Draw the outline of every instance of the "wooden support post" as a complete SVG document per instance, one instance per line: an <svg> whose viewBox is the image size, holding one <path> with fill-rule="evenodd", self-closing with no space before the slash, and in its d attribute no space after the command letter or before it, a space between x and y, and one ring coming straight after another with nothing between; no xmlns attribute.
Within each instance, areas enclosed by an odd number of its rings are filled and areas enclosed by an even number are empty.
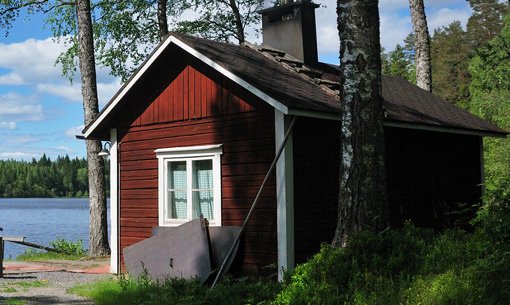
<svg viewBox="0 0 510 305"><path fill-rule="evenodd" d="M3 278L3 266L4 248L4 242L2 237L0 237L0 278Z"/></svg>

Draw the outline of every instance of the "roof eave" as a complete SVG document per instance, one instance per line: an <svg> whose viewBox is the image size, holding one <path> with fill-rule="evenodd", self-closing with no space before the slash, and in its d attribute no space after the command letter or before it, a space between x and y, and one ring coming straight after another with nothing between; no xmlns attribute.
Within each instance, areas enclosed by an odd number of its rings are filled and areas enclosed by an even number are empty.
<svg viewBox="0 0 510 305"><path fill-rule="evenodd" d="M509 132L484 131L480 130L466 129L441 126L414 123L399 121L384 120L382 125L389 127L394 127L419 130L439 132L443 132L455 134L460 134L477 136L484 137L491 137L506 138Z"/></svg>

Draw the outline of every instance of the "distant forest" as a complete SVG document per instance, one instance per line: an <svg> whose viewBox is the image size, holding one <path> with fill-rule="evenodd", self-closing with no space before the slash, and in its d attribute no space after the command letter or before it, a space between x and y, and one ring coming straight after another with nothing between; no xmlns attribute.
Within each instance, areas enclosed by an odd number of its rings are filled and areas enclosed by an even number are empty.
<svg viewBox="0 0 510 305"><path fill-rule="evenodd" d="M0 160L0 198L33 198L56 197L88 197L88 181L87 162L84 158L80 159L76 158L70 160L69 156L59 157L54 161L49 158L45 154L37 161L34 157L32 161ZM109 185L109 177L107 174L107 188ZM109 173L108 168L109 162L107 162L107 173Z"/></svg>

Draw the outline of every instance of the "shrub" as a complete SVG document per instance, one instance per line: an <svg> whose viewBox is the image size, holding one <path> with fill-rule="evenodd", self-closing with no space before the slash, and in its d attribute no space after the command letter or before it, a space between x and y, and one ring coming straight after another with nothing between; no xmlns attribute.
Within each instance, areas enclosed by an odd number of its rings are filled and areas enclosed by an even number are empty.
<svg viewBox="0 0 510 305"><path fill-rule="evenodd" d="M50 244L54 249L59 250L65 252L69 254L78 255L85 255L87 254L87 250L83 248L82 241L81 237L75 242L58 237L56 241L50 241Z"/></svg>

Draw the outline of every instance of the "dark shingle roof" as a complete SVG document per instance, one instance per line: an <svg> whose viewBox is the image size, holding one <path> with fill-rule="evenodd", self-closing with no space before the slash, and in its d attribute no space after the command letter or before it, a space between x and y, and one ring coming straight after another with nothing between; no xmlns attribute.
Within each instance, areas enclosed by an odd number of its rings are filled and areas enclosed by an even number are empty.
<svg viewBox="0 0 510 305"><path fill-rule="evenodd" d="M339 86L339 77L338 66L320 63L314 68L307 67L300 61L278 50L246 44L242 46L214 41L176 33L172 33L167 39L173 39L186 45L192 51L232 74L260 92L287 108L290 114L318 114L333 118L340 113L340 102L337 93ZM500 128L398 77L383 75L382 84L383 106L385 110L385 123L402 124L408 127L427 127L458 132L504 136L508 133ZM132 77L109 103L103 109L96 120L84 130L84 134L90 137L98 137L109 129L108 123L115 112L110 110L122 104L121 92L136 85L136 78ZM150 64L149 60L134 74L144 73L143 67ZM149 58L161 55L156 50ZM158 48L169 45L163 42Z"/></svg>
<svg viewBox="0 0 510 305"><path fill-rule="evenodd" d="M191 47L218 63L228 70L239 76L290 108L295 109L317 111L339 112L339 99L333 90L338 87L339 77L338 67L321 63L316 67L307 69L300 61L292 58L282 51L227 44L179 34L174 34ZM385 108L385 119L391 121L433 126L493 133L506 133L504 130L480 118L401 78L394 76L383 75L382 82L383 107ZM306 78L301 74L312 75ZM333 89L328 91L325 87ZM323 86L319 86L322 80ZM267 54L274 59L268 58Z"/></svg>

